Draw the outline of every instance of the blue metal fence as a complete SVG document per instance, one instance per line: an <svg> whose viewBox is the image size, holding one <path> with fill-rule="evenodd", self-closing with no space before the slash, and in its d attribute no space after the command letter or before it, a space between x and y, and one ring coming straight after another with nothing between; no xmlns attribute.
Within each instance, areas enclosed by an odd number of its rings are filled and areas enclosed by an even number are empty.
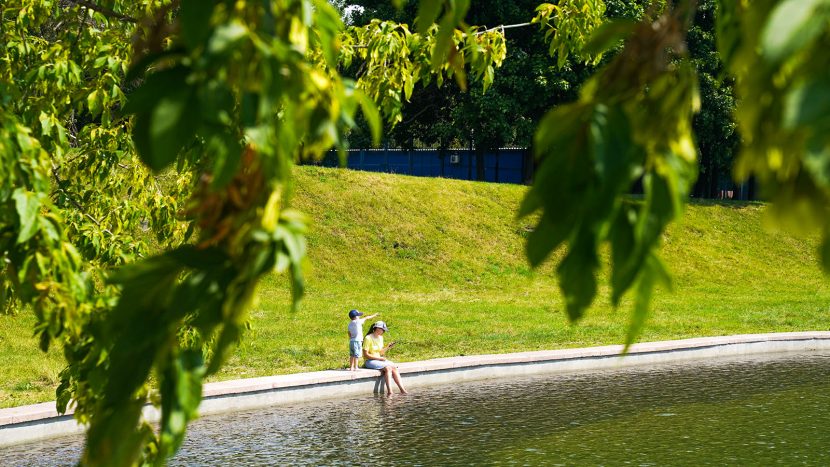
<svg viewBox="0 0 830 467"><path fill-rule="evenodd" d="M449 149L445 150L431 149L355 149L347 151L346 167L350 169L430 177L440 177L467 180L478 180L479 173L475 151L470 149ZM492 151L486 151L483 156L484 166L482 181L519 184L528 183L532 177L532 161L529 151L525 148L500 148ZM339 160L336 151L330 151L318 165L333 167L339 166Z"/></svg>

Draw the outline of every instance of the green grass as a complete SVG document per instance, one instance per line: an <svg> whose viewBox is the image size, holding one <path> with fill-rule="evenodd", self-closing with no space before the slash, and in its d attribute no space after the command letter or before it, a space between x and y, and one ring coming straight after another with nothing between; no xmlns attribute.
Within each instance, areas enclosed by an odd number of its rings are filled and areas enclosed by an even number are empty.
<svg viewBox="0 0 830 467"><path fill-rule="evenodd" d="M402 341L391 356L401 362L438 357L600 345L623 342L629 315L630 301L615 311L608 304L606 272L602 272L600 295L585 319L574 325L566 320L551 261L532 273L523 255L524 240L533 223L514 218L526 187L367 173L343 170L308 167L297 169L293 203L314 221L309 236L308 290L299 312L289 313L288 279L277 276L264 280L250 314L251 330L216 380L339 368L347 366L346 316L351 307L380 315L390 326L391 339ZM695 202L690 205L681 221L664 234L662 256L674 275L674 292L658 291L641 341L746 333L830 329L830 284L819 269L815 255L817 238L800 239L783 233L772 233L763 228L763 203ZM13 318L0 315L0 408L53 399L56 376L61 367L61 353L40 354L32 337L32 318L24 314Z"/></svg>

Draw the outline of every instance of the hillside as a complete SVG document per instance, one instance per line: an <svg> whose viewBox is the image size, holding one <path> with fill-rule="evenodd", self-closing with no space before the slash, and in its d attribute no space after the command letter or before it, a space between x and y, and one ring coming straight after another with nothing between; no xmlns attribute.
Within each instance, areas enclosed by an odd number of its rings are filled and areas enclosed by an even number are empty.
<svg viewBox="0 0 830 467"><path fill-rule="evenodd" d="M287 278L274 276L264 281L250 316L251 330L217 380L343 367L347 364L346 315L351 308L377 313L390 325L390 339L400 341L391 358L403 361L464 354L479 354L620 343L624 337L630 306L613 311L608 304L604 277L601 295L586 318L572 326L564 316L551 262L532 273L523 255L524 239L533 224L528 220L516 221L515 214L526 187L411 177L312 167L297 168L293 204L313 220L309 235L308 294L297 313L289 313ZM819 270L815 256L816 240L769 232L762 225L763 203L691 203L682 221L667 232L661 254L674 276L674 292L660 291L653 302L653 312L641 340L660 340L708 335L830 329L830 283ZM0 407L52 399L57 373L62 365L58 351L42 356L31 336L31 318L24 315L14 318L0 316L0 355L7 364L0 371Z"/></svg>
<svg viewBox="0 0 830 467"><path fill-rule="evenodd" d="M630 309L627 304L615 312L608 304L606 287L585 320L571 326L564 315L551 263L532 273L523 255L524 239L532 224L529 220L516 221L515 214L526 187L413 177L310 167L298 169L294 204L315 220L309 239L308 295L297 315L286 314L286 282L279 278L264 284L260 302L252 314L253 338L245 341L224 377L242 373L258 374L337 367L345 363L345 316L350 307L378 313L390 324L392 337L405 342L395 350L399 359L407 360L454 355L582 346L622 342ZM674 291L657 293L653 314L641 341L708 335L830 328L830 284L819 269L815 257L815 239L800 239L787 234L770 232L762 226L762 203L692 203L680 224L672 227L665 236L662 255L675 277ZM263 373L252 368L271 368Z"/></svg>

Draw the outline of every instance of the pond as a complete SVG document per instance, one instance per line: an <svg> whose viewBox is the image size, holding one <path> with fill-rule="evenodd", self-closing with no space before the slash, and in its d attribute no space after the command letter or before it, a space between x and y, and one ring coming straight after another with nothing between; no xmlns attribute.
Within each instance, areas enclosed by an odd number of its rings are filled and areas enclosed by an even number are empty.
<svg viewBox="0 0 830 467"><path fill-rule="evenodd" d="M194 423L180 452L169 463L174 466L215 465L453 465L497 464L518 465L632 464L637 465L773 464L830 465L830 353L748 357L724 360L464 383L450 386L413 389L409 395L379 396L375 395L268 408L263 410L205 417ZM72 465L80 453L82 440L78 437L65 437L27 445L0 448L0 465Z"/></svg>

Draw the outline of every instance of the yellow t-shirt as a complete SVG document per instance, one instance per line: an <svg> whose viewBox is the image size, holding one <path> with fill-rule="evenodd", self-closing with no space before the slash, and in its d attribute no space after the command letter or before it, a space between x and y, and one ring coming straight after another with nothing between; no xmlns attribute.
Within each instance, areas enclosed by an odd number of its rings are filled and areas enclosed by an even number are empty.
<svg viewBox="0 0 830 467"><path fill-rule="evenodd" d="M363 348L368 354L368 355L373 357L378 358L382 357L381 351L384 347L384 343L383 336L376 337L372 334L368 334L365 338L363 342Z"/></svg>

